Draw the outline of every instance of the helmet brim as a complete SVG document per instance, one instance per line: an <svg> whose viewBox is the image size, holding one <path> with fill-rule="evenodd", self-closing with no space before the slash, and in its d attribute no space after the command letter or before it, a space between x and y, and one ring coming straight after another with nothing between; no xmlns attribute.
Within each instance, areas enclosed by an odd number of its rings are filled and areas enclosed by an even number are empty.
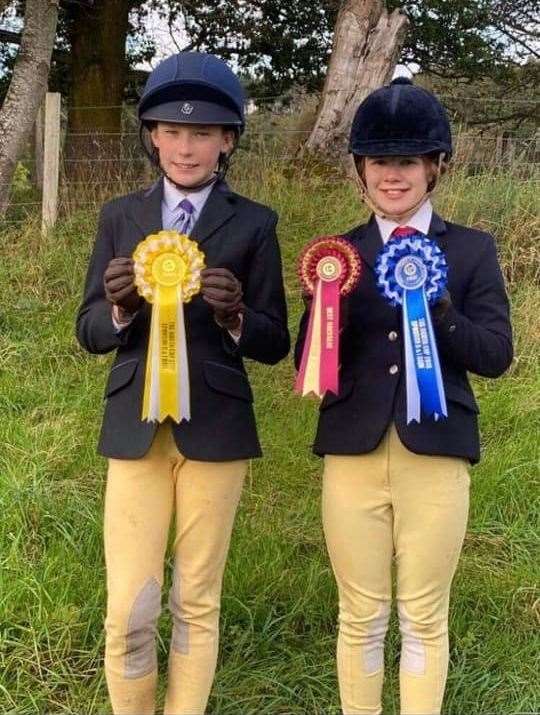
<svg viewBox="0 0 540 715"><path fill-rule="evenodd" d="M142 122L155 121L184 124L219 125L242 128L243 123L236 113L229 108L210 102L200 100L194 101L180 100L182 101L173 101L151 107L141 113L140 118Z"/></svg>
<svg viewBox="0 0 540 715"><path fill-rule="evenodd" d="M449 156L451 152L450 148L439 141L419 140L393 140L386 139L380 141L372 140L364 142L358 140L350 143L349 152L356 156L420 156L433 153L443 153Z"/></svg>

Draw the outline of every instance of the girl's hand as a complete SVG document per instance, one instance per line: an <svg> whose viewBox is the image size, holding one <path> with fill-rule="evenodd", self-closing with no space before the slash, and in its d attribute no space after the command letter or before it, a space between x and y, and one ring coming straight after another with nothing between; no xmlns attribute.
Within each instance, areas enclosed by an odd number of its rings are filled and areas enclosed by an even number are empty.
<svg viewBox="0 0 540 715"><path fill-rule="evenodd" d="M104 285L105 295L108 301L117 306L127 313L132 314L138 310L143 300L137 293L134 281L133 259L129 258L122 257L115 258L110 261L104 274Z"/></svg>
<svg viewBox="0 0 540 715"><path fill-rule="evenodd" d="M437 302L432 306L431 311L433 317L436 321L442 319L452 304L450 293L445 288L445 290Z"/></svg>
<svg viewBox="0 0 540 715"><path fill-rule="evenodd" d="M244 308L242 301L243 294L241 282L227 268L209 268L201 272L201 292L204 300L213 308L216 321L223 327L229 330L236 330L240 324L240 314Z"/></svg>

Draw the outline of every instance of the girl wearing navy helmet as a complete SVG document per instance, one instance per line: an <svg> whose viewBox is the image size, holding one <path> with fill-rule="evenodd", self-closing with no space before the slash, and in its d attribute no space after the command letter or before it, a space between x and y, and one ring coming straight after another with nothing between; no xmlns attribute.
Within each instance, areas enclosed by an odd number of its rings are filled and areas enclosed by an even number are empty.
<svg viewBox="0 0 540 715"><path fill-rule="evenodd" d="M222 59L204 53L181 53L164 60L149 77L139 105L142 144L162 176L152 188L115 199L104 206L77 321L77 335L82 347L93 353L117 352L105 391L106 403L98 451L109 459L105 505L105 550L107 573L107 606L105 663L106 677L114 714L143 715L154 712L157 677L156 632L161 605L164 564L171 516L175 514L174 577L168 600L173 622L165 712L170 715L198 715L205 710L216 667L221 584L233 523L249 459L261 455L252 405L253 398L242 358L273 364L285 357L290 347L275 212L233 192L224 181L228 161L244 128L244 94L238 79ZM150 323L150 307L135 291L132 254L139 241L163 228L176 229L196 240L205 256L201 293L185 306L185 325L188 347L191 420L157 424L140 419Z"/></svg>
<svg viewBox="0 0 540 715"><path fill-rule="evenodd" d="M487 233L451 223L434 212L430 197L452 154L449 119L436 96L401 77L370 94L358 107L349 142L356 166L361 196L373 212L368 223L354 228L345 235L361 255L363 266L360 282L348 299L348 318L341 335L340 394L328 394L322 401L314 451L324 457L323 494L323 523L327 545L339 591L338 677L344 714L381 713L385 639L392 602L392 561L396 566L396 595L401 637L400 682L401 714L406 715L434 715L440 712L448 668L448 609L450 588L465 533L469 498L469 464L479 461L478 408L468 380L468 373L497 378L510 366L513 352L508 302L492 236ZM406 297L396 306L396 282L387 277L393 261L397 277L399 250L420 246L427 259L447 264L447 287L431 302L416 334L407 332L414 322L403 319ZM419 369L438 371L435 385L440 412L420 410L418 400L429 396L418 381ZM429 361L409 351L418 339L436 347ZM309 314L305 311L295 352L299 362L306 336ZM399 285L415 272L410 260Z"/></svg>

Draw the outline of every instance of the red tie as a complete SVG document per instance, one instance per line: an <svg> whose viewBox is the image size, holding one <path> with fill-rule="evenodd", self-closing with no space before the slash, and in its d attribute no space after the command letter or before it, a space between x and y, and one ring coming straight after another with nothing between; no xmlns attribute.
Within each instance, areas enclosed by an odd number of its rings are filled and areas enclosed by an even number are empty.
<svg viewBox="0 0 540 715"><path fill-rule="evenodd" d="M399 226L392 232L392 236L402 237L405 236L409 236L419 232L417 230L409 226Z"/></svg>

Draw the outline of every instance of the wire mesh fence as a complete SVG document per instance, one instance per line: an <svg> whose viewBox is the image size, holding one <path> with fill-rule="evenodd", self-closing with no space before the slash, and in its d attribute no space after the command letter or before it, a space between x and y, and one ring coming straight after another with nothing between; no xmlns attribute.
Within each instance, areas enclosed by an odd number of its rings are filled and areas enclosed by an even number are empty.
<svg viewBox="0 0 540 715"><path fill-rule="evenodd" d="M58 187L58 208L60 213L79 207L91 207L110 197L148 186L157 176L140 147L136 108L132 105L101 107L90 106L76 107L64 105L58 129L60 136L60 147ZM293 101L277 96L252 97L248 103L248 124L235 158L236 166L252 166L256 163L269 164L289 170L306 165L302 149L310 134L317 108L317 97L301 97ZM455 128L453 165L469 174L505 174L512 179L540 182L540 129L533 124L533 130L504 129L496 124L482 127L463 124ZM19 164L11 188L11 199L8 214L11 222L23 221L40 210L42 185L41 176L43 159L40 146L34 141ZM114 121L120 128L91 131L92 122L78 122L77 128L73 128L72 113L79 113L79 117L105 110L118 115ZM500 103L500 98L478 97L467 97L466 102ZM533 104L535 100L515 99L506 102ZM342 175L342 167L335 165L335 176ZM323 163L325 157L310 157Z"/></svg>

